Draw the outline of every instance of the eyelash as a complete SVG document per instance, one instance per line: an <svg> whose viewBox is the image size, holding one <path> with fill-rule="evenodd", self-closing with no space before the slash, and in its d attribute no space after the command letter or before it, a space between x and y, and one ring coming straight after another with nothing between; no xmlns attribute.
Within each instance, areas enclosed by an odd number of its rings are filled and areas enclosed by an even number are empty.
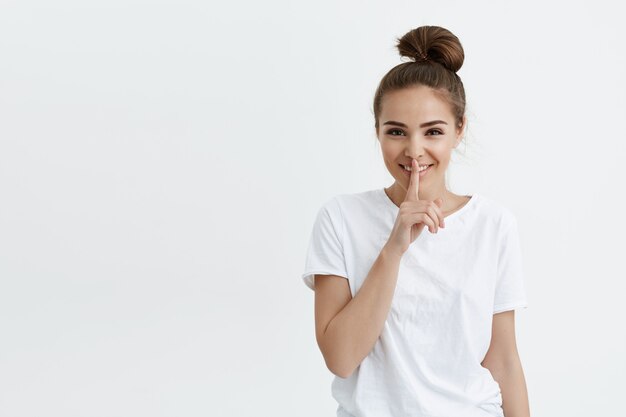
<svg viewBox="0 0 626 417"><path fill-rule="evenodd" d="M426 133L434 131L440 133L437 135L435 136L441 135L444 133L438 129L431 129ZM403 132L399 129L389 129L391 130L387 131L387 134L389 134L396 131ZM390 135L393 136L398 136L396 135Z"/></svg>

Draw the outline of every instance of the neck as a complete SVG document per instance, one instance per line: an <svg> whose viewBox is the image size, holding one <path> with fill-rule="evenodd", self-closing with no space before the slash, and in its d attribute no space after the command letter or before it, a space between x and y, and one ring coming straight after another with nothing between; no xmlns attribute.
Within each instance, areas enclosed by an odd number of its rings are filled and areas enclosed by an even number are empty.
<svg viewBox="0 0 626 417"><path fill-rule="evenodd" d="M458 196L446 189L444 184L438 187L420 188L418 198L421 200L426 200L433 201L439 198L443 200L442 210L444 214L455 210L458 204L457 199ZM402 184L396 182L386 190L388 195L395 205L399 207L404 200L405 199L407 190L403 184Z"/></svg>

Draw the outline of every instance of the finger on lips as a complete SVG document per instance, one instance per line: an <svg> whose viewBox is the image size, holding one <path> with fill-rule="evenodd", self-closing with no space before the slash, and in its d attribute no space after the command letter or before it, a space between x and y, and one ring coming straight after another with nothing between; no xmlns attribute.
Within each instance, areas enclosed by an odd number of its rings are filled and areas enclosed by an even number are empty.
<svg viewBox="0 0 626 417"><path fill-rule="evenodd" d="M416 159L411 159L411 172L409 186L406 198L407 201L419 201L419 167ZM435 233L439 227L445 228L444 217L440 206L436 202L434 205L434 210L436 214L435 218L432 220L439 220L434 222L436 227L431 232Z"/></svg>

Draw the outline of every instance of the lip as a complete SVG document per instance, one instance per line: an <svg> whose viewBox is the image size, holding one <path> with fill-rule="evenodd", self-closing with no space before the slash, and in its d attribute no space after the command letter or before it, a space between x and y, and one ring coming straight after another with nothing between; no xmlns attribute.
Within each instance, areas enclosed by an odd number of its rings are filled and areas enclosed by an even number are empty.
<svg viewBox="0 0 626 417"><path fill-rule="evenodd" d="M419 173L419 176L420 178L428 174L433 166L434 166L434 164L430 164L430 166L425 170ZM406 176L410 178L412 172L405 170L399 163L399 167L403 172Z"/></svg>

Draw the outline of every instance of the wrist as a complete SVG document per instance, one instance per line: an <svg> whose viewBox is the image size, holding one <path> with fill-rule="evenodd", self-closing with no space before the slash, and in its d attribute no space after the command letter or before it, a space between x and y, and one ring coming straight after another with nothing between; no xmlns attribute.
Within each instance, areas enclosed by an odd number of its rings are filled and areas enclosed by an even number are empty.
<svg viewBox="0 0 626 417"><path fill-rule="evenodd" d="M399 261L402 257L403 256L403 252L393 248L388 243L383 246L383 247L381 251L381 255L386 258Z"/></svg>

